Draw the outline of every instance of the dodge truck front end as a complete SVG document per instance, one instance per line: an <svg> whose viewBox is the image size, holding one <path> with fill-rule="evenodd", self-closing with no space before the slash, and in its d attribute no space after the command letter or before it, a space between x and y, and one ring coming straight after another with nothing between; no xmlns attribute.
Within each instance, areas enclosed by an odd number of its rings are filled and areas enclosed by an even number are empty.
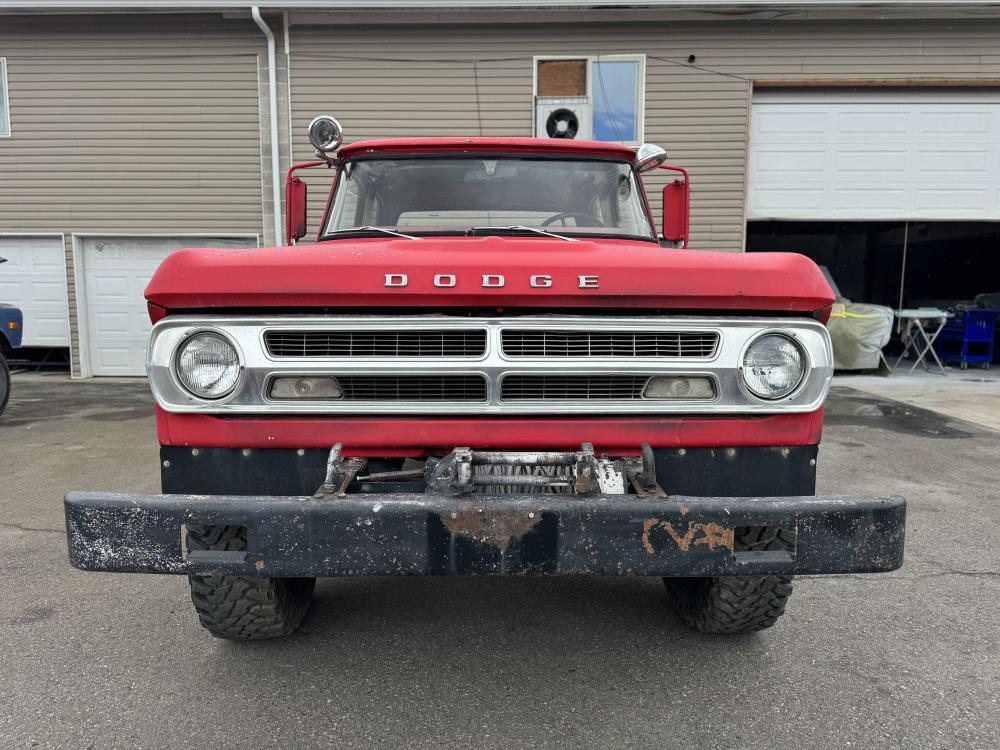
<svg viewBox="0 0 1000 750"><path fill-rule="evenodd" d="M73 492L65 498L70 559L85 570L187 574L202 623L217 636L242 639L286 635L300 624L318 576L578 574L660 576L684 621L706 632L742 632L769 627L783 611L794 574L888 572L902 563L905 501L898 497L815 496L815 477L824 403L833 373L830 339L823 324L833 298L819 270L801 256L698 253L659 245L639 174L662 163L661 150L522 139L435 139L354 144L339 151L339 127L311 134L319 153L337 176L317 243L260 251L183 251L166 260L146 291L155 322L148 350L148 375L157 406L162 495ZM289 180L289 235L294 242L304 230L305 191Z"/></svg>

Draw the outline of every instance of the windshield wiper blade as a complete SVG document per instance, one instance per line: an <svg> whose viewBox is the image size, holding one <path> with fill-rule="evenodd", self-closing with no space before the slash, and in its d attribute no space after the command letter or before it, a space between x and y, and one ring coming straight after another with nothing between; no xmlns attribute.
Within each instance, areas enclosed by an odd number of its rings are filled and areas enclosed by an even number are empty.
<svg viewBox="0 0 1000 750"><path fill-rule="evenodd" d="M365 226L355 227L328 232L326 236L350 233L355 232L380 232L389 235L414 240L421 240L422 238L417 236L411 235L381 227Z"/></svg>
<svg viewBox="0 0 1000 750"><path fill-rule="evenodd" d="M543 229L521 225L513 225L511 226L494 226L474 227L470 228L471 232L488 230L511 231L521 231L533 233L560 239L565 241L576 242L580 239L547 231Z"/></svg>

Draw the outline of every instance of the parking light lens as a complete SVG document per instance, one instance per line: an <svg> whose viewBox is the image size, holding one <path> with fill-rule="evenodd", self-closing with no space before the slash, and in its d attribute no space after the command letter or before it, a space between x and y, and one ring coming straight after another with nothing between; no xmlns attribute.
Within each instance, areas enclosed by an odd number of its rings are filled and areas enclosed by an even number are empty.
<svg viewBox="0 0 1000 750"><path fill-rule="evenodd" d="M343 392L337 380L332 377L278 377L272 381L269 394L271 399L290 400L318 400L339 399L343 397Z"/></svg>
<svg viewBox="0 0 1000 750"><path fill-rule="evenodd" d="M194 395L206 399L217 399L229 394L236 387L240 373L240 362L238 354L233 345L222 336L211 333L199 333L190 337L181 345L177 360L177 374L183 386Z"/></svg>
<svg viewBox="0 0 1000 750"><path fill-rule="evenodd" d="M744 356L742 371L743 380L750 392L762 399L773 400L784 398L793 392L801 382L805 371L804 357L801 348L791 339L781 334L765 334L754 341L747 350Z"/></svg>
<svg viewBox="0 0 1000 750"><path fill-rule="evenodd" d="M648 399L667 400L704 400L714 398L715 394L712 380L706 377L656 376L649 379L644 391L644 397Z"/></svg>

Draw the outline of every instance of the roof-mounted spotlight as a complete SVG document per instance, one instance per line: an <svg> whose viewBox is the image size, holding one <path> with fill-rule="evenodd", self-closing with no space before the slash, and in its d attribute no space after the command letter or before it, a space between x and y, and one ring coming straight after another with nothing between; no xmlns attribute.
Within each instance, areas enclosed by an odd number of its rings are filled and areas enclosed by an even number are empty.
<svg viewBox="0 0 1000 750"><path fill-rule="evenodd" d="M316 150L317 156L330 161L333 154L342 143L343 139L343 130L340 124L334 117L327 115L321 115L316 117L311 121L308 131L310 143Z"/></svg>
<svg viewBox="0 0 1000 750"><path fill-rule="evenodd" d="M661 147L654 144L647 143L640 146L636 155L636 167L639 172L646 172L659 166L667 159L667 152Z"/></svg>

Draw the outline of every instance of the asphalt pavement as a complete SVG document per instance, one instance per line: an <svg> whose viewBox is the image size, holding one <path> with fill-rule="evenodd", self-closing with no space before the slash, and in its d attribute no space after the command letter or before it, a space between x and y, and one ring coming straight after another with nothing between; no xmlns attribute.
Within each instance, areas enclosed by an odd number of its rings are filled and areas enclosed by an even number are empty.
<svg viewBox="0 0 1000 750"><path fill-rule="evenodd" d="M667 608L658 579L492 579L392 578L320 580L311 612L299 634L285 641L244 644L215 640L198 625L183 577L84 573L68 566L61 499L67 489L158 491L157 448L151 398L143 381L69 381L64 375L17 375L9 408L0 427L0 748L653 748L995 748L1000 739L1000 432L852 390L834 388L819 465L819 492L833 494L904 494L909 501L906 564L894 574L798 577L786 614L773 629L749 637L708 637L685 630Z"/></svg>

